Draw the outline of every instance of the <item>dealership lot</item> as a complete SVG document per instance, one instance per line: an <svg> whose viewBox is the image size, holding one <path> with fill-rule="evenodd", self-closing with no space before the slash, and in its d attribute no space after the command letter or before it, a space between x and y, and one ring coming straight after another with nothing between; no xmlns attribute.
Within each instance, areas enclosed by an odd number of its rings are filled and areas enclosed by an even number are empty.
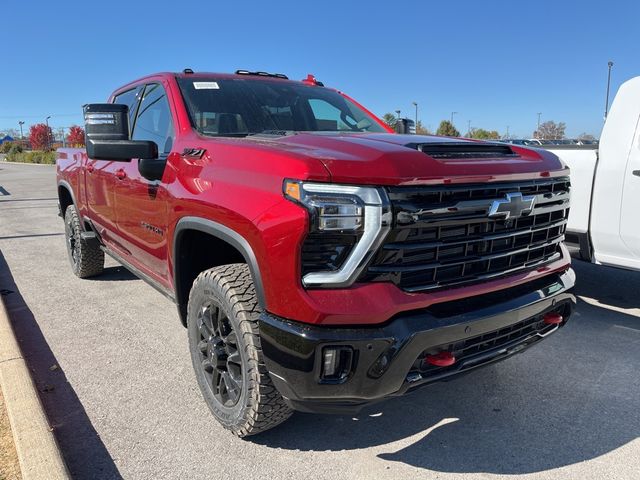
<svg viewBox="0 0 640 480"><path fill-rule="evenodd" d="M356 418L297 414L280 428L246 440L235 439L214 421L200 396L190 364L185 330L178 321L174 306L153 289L111 261L103 277L82 281L72 275L65 252L62 220L58 219L54 167L0 163L0 185L7 194L0 194L0 286L20 341L71 473L78 478L480 478L519 475L529 478L636 478L640 468L640 375L640 274L576 262L578 309L570 324L547 341L525 353L457 380L428 387L411 395L372 407Z"/></svg>

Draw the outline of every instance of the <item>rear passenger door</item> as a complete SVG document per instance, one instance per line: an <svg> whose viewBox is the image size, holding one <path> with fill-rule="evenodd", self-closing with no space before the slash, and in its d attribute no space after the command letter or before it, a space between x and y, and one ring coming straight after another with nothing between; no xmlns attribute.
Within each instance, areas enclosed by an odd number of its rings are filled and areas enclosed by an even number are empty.
<svg viewBox="0 0 640 480"><path fill-rule="evenodd" d="M120 240L125 250L126 260L161 284L168 286L167 235L168 194L161 180L150 181L140 174L140 164L143 159L132 159L130 163L121 165L121 171L116 180L116 203L117 221ZM135 140L152 140L158 145L159 161L166 161L172 147L175 134L172 112L165 87L160 83L150 83L145 86L133 126L131 138Z"/></svg>

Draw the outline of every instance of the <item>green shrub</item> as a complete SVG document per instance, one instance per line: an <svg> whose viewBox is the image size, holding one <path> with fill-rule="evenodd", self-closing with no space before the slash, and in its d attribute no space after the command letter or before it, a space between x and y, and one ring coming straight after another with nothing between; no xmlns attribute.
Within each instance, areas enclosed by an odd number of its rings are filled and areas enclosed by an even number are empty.
<svg viewBox="0 0 640 480"><path fill-rule="evenodd" d="M12 162L33 163L38 164L55 164L56 152L52 151L44 152L46 151L31 151L29 152L22 152L10 153L6 158L7 161Z"/></svg>
<svg viewBox="0 0 640 480"><path fill-rule="evenodd" d="M22 153L23 152L23 148L20 144L14 143L14 145L13 143L8 151L9 152L3 152L6 153L10 154Z"/></svg>
<svg viewBox="0 0 640 480"><path fill-rule="evenodd" d="M0 144L0 153L6 154L9 153L10 150L14 144L13 142L2 142L4 143Z"/></svg>

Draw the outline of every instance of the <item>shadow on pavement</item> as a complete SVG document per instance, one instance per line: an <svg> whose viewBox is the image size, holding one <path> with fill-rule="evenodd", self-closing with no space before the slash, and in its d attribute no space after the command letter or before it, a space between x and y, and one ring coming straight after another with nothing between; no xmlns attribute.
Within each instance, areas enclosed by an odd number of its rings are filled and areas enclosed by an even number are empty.
<svg viewBox="0 0 640 480"><path fill-rule="evenodd" d="M574 259L573 264L578 280L575 294L590 298L605 306L612 306L625 309L634 308L640 308L640 272L625 270L617 268L597 265Z"/></svg>
<svg viewBox="0 0 640 480"><path fill-rule="evenodd" d="M31 311L19 292L4 257L0 250L0 288L4 293L3 297L13 325L14 331L38 389L44 407L70 472L74 478L83 478L118 479L122 478L116 466L94 428L73 388L58 365L55 356L49 347Z"/></svg>
<svg viewBox="0 0 640 480"><path fill-rule="evenodd" d="M334 451L371 448L378 458L441 472L511 474L540 472L593 459L619 448L640 437L640 380L637 371L640 354L640 332L633 329L640 325L640 318L591 305L581 301L572 319L566 327L538 346L499 364L481 369L465 377L423 388L407 396L369 407L357 417L296 414L288 423L249 440L269 447L295 450ZM637 303L637 293L631 298L625 296L638 288L640 273L623 272L636 287L619 290L614 285L621 272L590 265L581 265L576 294L589 290L591 279L623 294L619 302Z"/></svg>
<svg viewBox="0 0 640 480"><path fill-rule="evenodd" d="M87 280L94 281L129 281L140 280L140 279L124 267L120 266L114 266L112 267L105 267L103 273L95 277L91 277Z"/></svg>

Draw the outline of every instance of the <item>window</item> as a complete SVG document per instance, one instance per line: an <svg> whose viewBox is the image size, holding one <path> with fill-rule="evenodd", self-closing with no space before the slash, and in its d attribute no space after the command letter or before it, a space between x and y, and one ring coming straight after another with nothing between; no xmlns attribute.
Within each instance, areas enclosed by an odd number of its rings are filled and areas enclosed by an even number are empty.
<svg viewBox="0 0 640 480"><path fill-rule="evenodd" d="M344 112L322 99L310 99L309 104L316 119L318 130L325 131L339 131L352 130L357 123L350 115ZM348 121L350 125L347 124Z"/></svg>
<svg viewBox="0 0 640 480"><path fill-rule="evenodd" d="M129 132L131 133L134 121L133 122L136 112L136 107L142 90L142 86L139 86L121 93L115 96L113 103L127 105L129 108Z"/></svg>
<svg viewBox="0 0 640 480"><path fill-rule="evenodd" d="M149 140L155 142L161 155L170 153L173 143L174 131L170 108L164 88L158 84L148 84L144 91L144 95L140 104L132 135L132 140Z"/></svg>
<svg viewBox="0 0 640 480"><path fill-rule="evenodd" d="M337 91L321 87L305 85L301 83L278 80L252 79L231 79L201 76L194 78L177 78L194 128L204 135L217 136L233 136L242 137L253 134L287 131L299 132L303 131L366 132L382 132L386 131L375 119Z"/></svg>

